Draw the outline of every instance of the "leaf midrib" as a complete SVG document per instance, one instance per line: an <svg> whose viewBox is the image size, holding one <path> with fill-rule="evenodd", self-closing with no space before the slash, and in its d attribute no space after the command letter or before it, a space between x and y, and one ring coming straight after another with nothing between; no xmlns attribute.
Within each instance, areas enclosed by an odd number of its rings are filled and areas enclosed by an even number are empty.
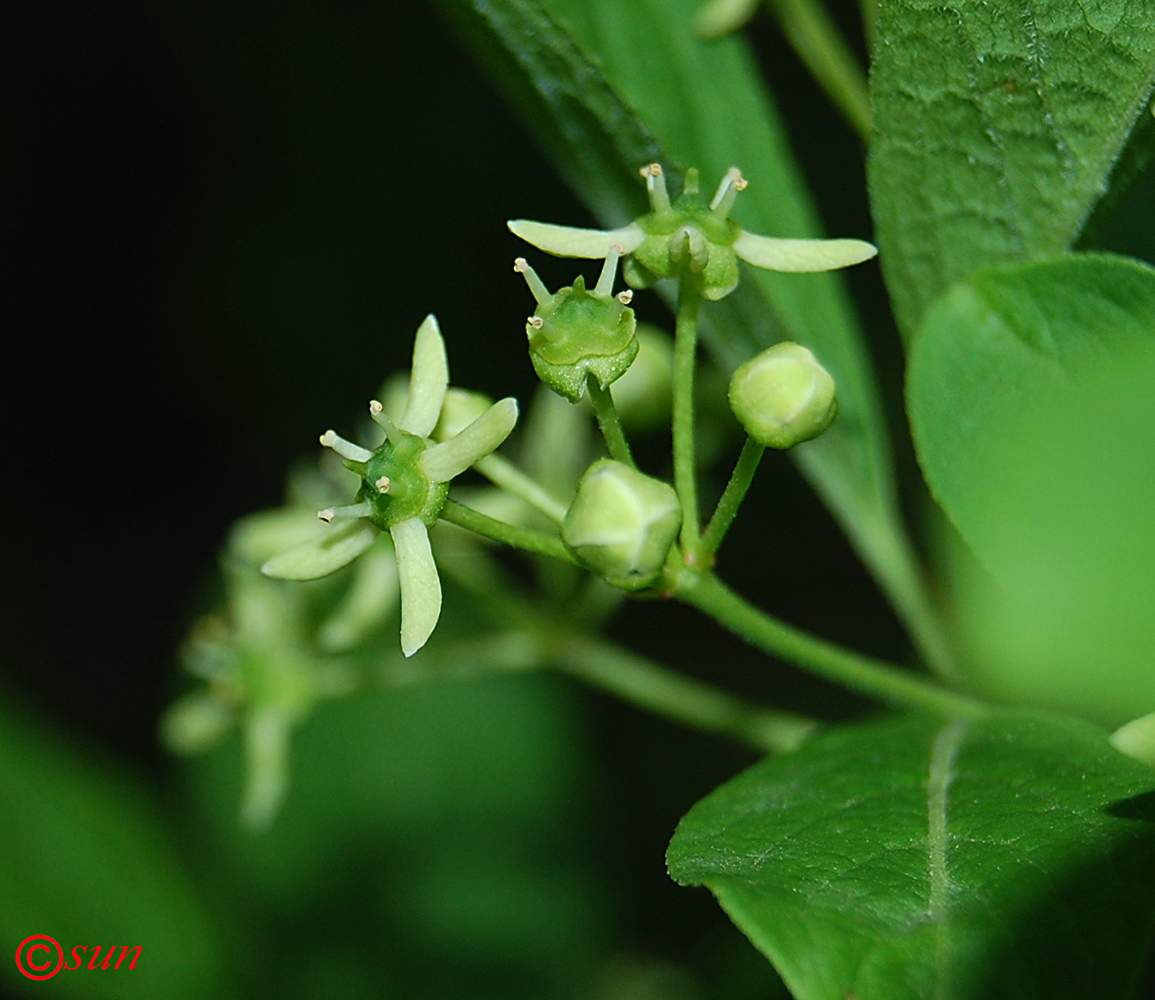
<svg viewBox="0 0 1155 1000"><path fill-rule="evenodd" d="M949 958L949 915L952 884L948 867L949 831L948 827L950 787L955 777L955 764L968 724L965 720L955 720L942 728L936 736L931 751L928 779L928 914L935 927L935 997L944 1000Z"/></svg>

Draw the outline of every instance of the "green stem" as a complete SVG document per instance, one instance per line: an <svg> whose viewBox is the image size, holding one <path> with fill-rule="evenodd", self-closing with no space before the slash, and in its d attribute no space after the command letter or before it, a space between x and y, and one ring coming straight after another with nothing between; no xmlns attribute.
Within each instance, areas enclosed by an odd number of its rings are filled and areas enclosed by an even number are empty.
<svg viewBox="0 0 1155 1000"><path fill-rule="evenodd" d="M588 374L586 381L587 389L596 417L599 428L603 436L611 458L632 468L636 468L624 431L609 388L602 388L594 375Z"/></svg>
<svg viewBox="0 0 1155 1000"><path fill-rule="evenodd" d="M766 447L748 436L727 485L703 536L699 554L704 561L712 557L725 537L750 486Z"/></svg>
<svg viewBox="0 0 1155 1000"><path fill-rule="evenodd" d="M700 293L689 277L680 277L675 337L672 421L674 480L682 511L681 542L687 561L696 562L700 536L694 437L694 385Z"/></svg>
<svg viewBox="0 0 1155 1000"><path fill-rule="evenodd" d="M405 657L398 652L389 653L373 662L370 676L372 681L382 687L394 689L421 685L436 680L466 680L481 676L502 673L528 672L546 666L546 649L533 631L512 631L476 636L458 642L434 643L423 649L421 657Z"/></svg>
<svg viewBox="0 0 1155 1000"><path fill-rule="evenodd" d="M865 74L825 8L819 0L768 0L769 5L790 45L833 103L865 142L869 140L871 121L871 106Z"/></svg>
<svg viewBox="0 0 1155 1000"><path fill-rule="evenodd" d="M704 731L729 736L763 751L780 752L797 748L816 727L815 721L788 713L772 711L752 705L716 687L670 671L658 664L607 642L594 639L574 638L562 644L551 659L558 668L637 706L672 720Z"/></svg>
<svg viewBox="0 0 1155 1000"><path fill-rule="evenodd" d="M558 537L542 531L515 526L488 516L452 500L447 500L439 515L445 521L516 548L576 563L575 559Z"/></svg>
<svg viewBox="0 0 1155 1000"><path fill-rule="evenodd" d="M476 462L474 468L496 485L521 499L555 522L560 524L564 519L566 512L566 506L556 499L531 477L501 455L491 454Z"/></svg>
<svg viewBox="0 0 1155 1000"><path fill-rule="evenodd" d="M927 711L944 716L978 718L988 711L982 703L942 687L937 683L913 674L896 665L848 650L789 626L750 604L713 575L684 570L674 578L673 591L676 596L707 614L742 639L768 653L797 664L825 678L896 707Z"/></svg>

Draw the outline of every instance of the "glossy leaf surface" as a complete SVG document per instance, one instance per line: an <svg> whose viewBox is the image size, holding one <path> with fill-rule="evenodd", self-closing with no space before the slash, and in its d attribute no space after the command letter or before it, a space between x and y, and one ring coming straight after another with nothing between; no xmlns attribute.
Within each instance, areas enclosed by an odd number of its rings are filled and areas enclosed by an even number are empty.
<svg viewBox="0 0 1155 1000"><path fill-rule="evenodd" d="M1101 730L1065 718L1010 714L977 722L891 719L829 732L793 754L765 759L700 801L681 822L669 848L669 866L678 882L708 886L738 925L773 962L797 1000L1004 1000L1080 1000L1092 996L1110 1000L1131 995L1155 908L1149 888L1155 871L1155 773L1113 751Z"/></svg>

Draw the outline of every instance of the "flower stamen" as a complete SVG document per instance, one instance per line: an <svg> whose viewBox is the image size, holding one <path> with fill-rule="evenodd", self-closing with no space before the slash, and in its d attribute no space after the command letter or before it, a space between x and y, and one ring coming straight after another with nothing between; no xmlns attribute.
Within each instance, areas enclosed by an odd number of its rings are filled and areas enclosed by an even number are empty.
<svg viewBox="0 0 1155 1000"><path fill-rule="evenodd" d="M620 243L611 243L599 278L593 290L593 294L605 297L609 297L612 293L612 288L616 275L618 263L624 252L624 246Z"/></svg>
<svg viewBox="0 0 1155 1000"><path fill-rule="evenodd" d="M326 522L330 522L337 518L346 519L368 517L372 512L372 506L367 500L357 504L324 508L317 513L318 518Z"/></svg>
<svg viewBox="0 0 1155 1000"><path fill-rule="evenodd" d="M727 218L735 200L737 194L745 189L748 183L737 167L732 167L727 172L719 186L716 194L710 205L710 209L716 218L723 220Z"/></svg>
<svg viewBox="0 0 1155 1000"><path fill-rule="evenodd" d="M320 436L319 443L323 446L333 450L344 458L363 463L372 458L373 453L366 449L337 435L335 431L330 429Z"/></svg>
<svg viewBox="0 0 1155 1000"><path fill-rule="evenodd" d="M526 282L539 305L549 300L552 296L542 281L524 257L517 257L514 263L514 271L523 275Z"/></svg>
<svg viewBox="0 0 1155 1000"><path fill-rule="evenodd" d="M401 433L397 427L385 413L383 405L380 401L374 399L369 401L368 407L370 415L374 422L383 429L390 443L395 446L401 441Z"/></svg>
<svg viewBox="0 0 1155 1000"><path fill-rule="evenodd" d="M655 162L642 167L639 172L646 181L648 194L652 210L656 212L666 212L672 209L661 164Z"/></svg>

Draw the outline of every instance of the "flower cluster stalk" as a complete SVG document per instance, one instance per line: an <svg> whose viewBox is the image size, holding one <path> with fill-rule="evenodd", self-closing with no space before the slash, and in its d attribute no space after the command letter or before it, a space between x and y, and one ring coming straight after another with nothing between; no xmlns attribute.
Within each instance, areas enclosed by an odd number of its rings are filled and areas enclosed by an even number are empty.
<svg viewBox="0 0 1155 1000"><path fill-rule="evenodd" d="M672 419L674 482L682 507L681 545L686 559L692 563L696 558L700 542L694 423L694 382L697 348L698 319L701 295L688 280L679 281L677 321L675 331L673 408Z"/></svg>
<svg viewBox="0 0 1155 1000"><path fill-rule="evenodd" d="M751 485L766 447L748 436L732 474L703 535L699 553L702 560L707 563L717 551L736 516L739 508Z"/></svg>
<svg viewBox="0 0 1155 1000"><path fill-rule="evenodd" d="M602 387L594 376L590 374L587 378L587 390L599 427L610 455L614 459L633 468L636 466L628 443L609 387Z"/></svg>

